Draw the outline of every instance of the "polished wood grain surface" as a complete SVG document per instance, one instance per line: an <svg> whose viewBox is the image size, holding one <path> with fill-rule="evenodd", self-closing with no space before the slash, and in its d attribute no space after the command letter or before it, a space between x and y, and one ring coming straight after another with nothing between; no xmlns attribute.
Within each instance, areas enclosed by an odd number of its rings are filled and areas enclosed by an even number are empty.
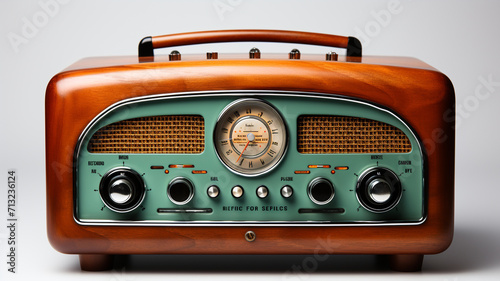
<svg viewBox="0 0 500 281"><path fill-rule="evenodd" d="M240 58L223 60L193 60L136 64L131 62L121 63L119 58L111 67L91 68L88 60L76 66L55 76L48 84L46 98L46 160L47 182L47 223L49 240L55 249L64 253L79 254L311 254L315 253L412 255L409 259L402 256L396 260L418 260L418 255L439 253L447 248L452 241L454 214L454 149L455 145L454 120L454 93L452 84L446 76L413 59L387 59L388 63L408 66L383 65L384 59L378 59L382 63L358 63L276 59L249 60ZM423 224L414 226L292 227L240 226L209 227L189 226L182 227L94 226L77 225L73 217L73 154L78 137L88 123L109 105L125 99L147 95L220 90L271 90L327 93L368 101L392 110L411 126L425 145L427 164L427 190L428 200L427 219ZM258 236L254 242L247 242L243 236L250 229Z"/></svg>

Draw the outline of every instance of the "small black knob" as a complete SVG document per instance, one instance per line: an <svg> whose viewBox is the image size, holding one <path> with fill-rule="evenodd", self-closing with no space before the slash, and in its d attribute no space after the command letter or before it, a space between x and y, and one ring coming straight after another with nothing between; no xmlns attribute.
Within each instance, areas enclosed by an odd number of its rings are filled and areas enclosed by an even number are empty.
<svg viewBox="0 0 500 281"><path fill-rule="evenodd" d="M170 200L174 203L178 205L183 205L188 203L194 196L194 190L193 185L187 178L179 177L173 179L169 184L167 188L167 194Z"/></svg>
<svg viewBox="0 0 500 281"><path fill-rule="evenodd" d="M330 202L334 198L335 192L333 184L328 180L324 178L315 178L309 183L308 188L308 194L311 200L315 203L319 205L324 205Z"/></svg>
<svg viewBox="0 0 500 281"><path fill-rule="evenodd" d="M119 213L126 213L134 210L143 202L145 195L145 186L141 176L134 170L127 168L117 168L109 171L105 174L101 180L99 188L99 192L102 200L107 207L112 210Z"/></svg>

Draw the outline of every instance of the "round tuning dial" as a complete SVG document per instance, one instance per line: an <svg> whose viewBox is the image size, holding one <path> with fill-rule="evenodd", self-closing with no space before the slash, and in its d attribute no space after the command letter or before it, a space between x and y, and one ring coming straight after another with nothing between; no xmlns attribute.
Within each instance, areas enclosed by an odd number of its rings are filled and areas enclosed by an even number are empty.
<svg viewBox="0 0 500 281"><path fill-rule="evenodd" d="M278 111L268 103L262 100L251 98L245 98L233 102L226 107L220 115L215 128L214 135L214 142L217 155L223 164L231 171L240 175L249 177L258 176L268 172L275 168L281 161L287 149L287 131L285 122Z"/></svg>
<svg viewBox="0 0 500 281"><path fill-rule="evenodd" d="M394 172L386 168L375 167L377 168L372 168L365 171L359 177L356 189L356 195L358 200L363 207L368 210L375 213L380 213L389 211L397 205L402 195L402 190L400 180Z"/></svg>
<svg viewBox="0 0 500 281"><path fill-rule="evenodd" d="M145 186L141 176L134 170L127 168L117 168L109 171L102 177L99 188L99 192L102 200L107 207L112 210L119 213L126 213L134 210L143 202L145 195Z"/></svg>

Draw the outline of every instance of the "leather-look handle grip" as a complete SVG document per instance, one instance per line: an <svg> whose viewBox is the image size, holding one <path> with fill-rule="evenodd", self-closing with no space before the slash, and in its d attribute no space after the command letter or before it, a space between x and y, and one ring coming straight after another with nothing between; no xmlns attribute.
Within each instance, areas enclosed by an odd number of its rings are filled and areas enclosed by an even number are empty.
<svg viewBox="0 0 500 281"><path fill-rule="evenodd" d="M260 42L271 42L294 43L342 48L347 50L346 55L353 57L362 57L362 47L360 41L354 37L349 37L317 33L275 30L222 30L220 31L210 31L186 33L148 37L143 38L139 45L139 62L150 62L154 61L154 49L178 46L209 43L234 42L247 42L251 41Z"/></svg>

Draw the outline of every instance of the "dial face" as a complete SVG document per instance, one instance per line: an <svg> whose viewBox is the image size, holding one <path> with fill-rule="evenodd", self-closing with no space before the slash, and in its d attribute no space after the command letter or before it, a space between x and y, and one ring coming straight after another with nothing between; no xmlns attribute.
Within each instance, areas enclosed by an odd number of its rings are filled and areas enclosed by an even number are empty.
<svg viewBox="0 0 500 281"><path fill-rule="evenodd" d="M229 104L220 115L215 128L214 137L214 142L217 154L219 158L231 171L244 176L256 176L267 172L274 168L281 160L287 148L287 135L286 126L280 114L270 104L258 99L242 99Z"/></svg>

